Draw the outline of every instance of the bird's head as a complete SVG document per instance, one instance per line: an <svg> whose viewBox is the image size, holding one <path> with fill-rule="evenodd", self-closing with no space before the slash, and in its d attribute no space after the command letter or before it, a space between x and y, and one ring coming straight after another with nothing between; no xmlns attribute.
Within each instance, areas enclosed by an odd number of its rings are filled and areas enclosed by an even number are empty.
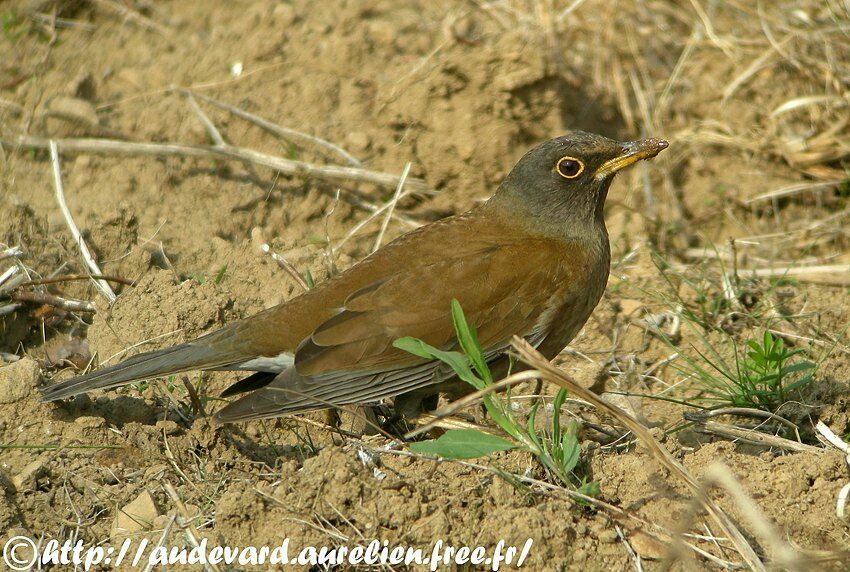
<svg viewBox="0 0 850 572"><path fill-rule="evenodd" d="M549 140L532 149L523 156L505 179L494 197L494 201L498 203L505 199L517 206L525 208L535 221L557 225L569 225L579 228L586 224L602 223L602 211L610 183L619 171L641 160L654 157L669 145L665 140L654 138L625 142L620 142L592 133L574 131L566 135Z"/></svg>

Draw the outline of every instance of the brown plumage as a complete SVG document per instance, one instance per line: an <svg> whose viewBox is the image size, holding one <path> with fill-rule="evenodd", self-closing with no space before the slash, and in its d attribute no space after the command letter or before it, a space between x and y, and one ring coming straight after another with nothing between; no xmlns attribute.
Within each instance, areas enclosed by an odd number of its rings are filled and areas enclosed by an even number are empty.
<svg viewBox="0 0 850 572"><path fill-rule="evenodd" d="M451 299L457 299L476 330L486 357L497 364L513 335L523 336L549 358L561 351L580 329L602 296L608 275L610 249L601 210L612 178L619 169L660 152L668 144L657 139L623 144L589 133L575 132L539 145L524 156L488 202L463 214L445 219L403 235L345 272L298 297L185 344L136 356L123 362L43 389L42 400L51 401L95 389L117 387L135 380L193 369L218 369L258 371L224 393L251 392L218 412L217 419L224 422L261 418L396 396L402 414L417 414L422 400L456 385L450 370L438 363L427 361L393 347L393 341L409 335L441 348L456 347L450 312Z"/></svg>

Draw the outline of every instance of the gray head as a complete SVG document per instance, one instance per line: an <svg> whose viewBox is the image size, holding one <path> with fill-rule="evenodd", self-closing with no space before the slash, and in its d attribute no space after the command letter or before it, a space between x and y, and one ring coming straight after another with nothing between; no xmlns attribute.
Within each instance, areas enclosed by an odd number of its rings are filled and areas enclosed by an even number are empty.
<svg viewBox="0 0 850 572"><path fill-rule="evenodd" d="M620 142L592 133L573 131L566 135L549 140L532 149L521 158L500 186L490 203L499 204L507 201L515 208L526 210L535 224L577 230L592 225L604 224L602 213L609 186L617 172L641 160L654 157L669 145L666 141L654 138L628 142Z"/></svg>

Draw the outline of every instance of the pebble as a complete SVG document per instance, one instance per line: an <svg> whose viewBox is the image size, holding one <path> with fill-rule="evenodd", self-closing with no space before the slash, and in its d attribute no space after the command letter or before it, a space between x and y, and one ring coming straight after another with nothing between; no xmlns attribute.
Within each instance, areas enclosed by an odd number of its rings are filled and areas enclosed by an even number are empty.
<svg viewBox="0 0 850 572"><path fill-rule="evenodd" d="M151 530L156 518L161 514L153 497L148 490L145 490L132 501L120 509L113 523L111 535L113 539L137 534L146 531Z"/></svg>
<svg viewBox="0 0 850 572"><path fill-rule="evenodd" d="M362 132L358 132L350 132L346 137L346 144L350 151L355 152L361 152L367 150L371 144L371 139L368 134Z"/></svg>
<svg viewBox="0 0 850 572"><path fill-rule="evenodd" d="M282 3L275 6L272 12L272 16L276 22L277 25L284 27L291 25L297 20L297 15L294 7L289 4Z"/></svg>
<svg viewBox="0 0 850 572"><path fill-rule="evenodd" d="M18 492L33 491L37 488L39 479L43 477L47 474L47 470L45 461L38 459L25 466L23 470L13 477L12 482L15 488Z"/></svg>
<svg viewBox="0 0 850 572"><path fill-rule="evenodd" d="M58 96L51 100L48 106L48 115L54 116L88 127L99 125L99 119L94 106L90 101L74 97L62 96Z"/></svg>
<svg viewBox="0 0 850 572"><path fill-rule="evenodd" d="M40 374L40 369L36 361L30 358L26 357L8 365L0 367L0 404L8 404L18 402L29 396L33 391L39 380Z"/></svg>
<svg viewBox="0 0 850 572"><path fill-rule="evenodd" d="M80 416L74 420L74 423L79 426L86 428L95 428L104 427L106 423L105 419L101 417L89 416Z"/></svg>

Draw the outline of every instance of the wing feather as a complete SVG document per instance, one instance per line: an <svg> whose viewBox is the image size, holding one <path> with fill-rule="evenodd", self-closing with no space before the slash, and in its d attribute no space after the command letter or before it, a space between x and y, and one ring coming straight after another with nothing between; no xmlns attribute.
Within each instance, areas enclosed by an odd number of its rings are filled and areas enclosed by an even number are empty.
<svg viewBox="0 0 850 572"><path fill-rule="evenodd" d="M561 246L541 241L527 241L521 245L504 245L419 266L411 266L349 296L338 313L319 325L296 351L294 367L279 375L269 385L229 405L219 413L220 421L231 421L274 416L317 408L372 401L410 391L451 378L454 373L440 362L425 360L393 347L392 342L403 336L413 336L445 350L457 347L450 311L450 300L458 298L469 322L475 326L487 360L496 359L508 346L513 335L521 335L537 345L544 339L547 326L541 322L547 314L555 291L569 279L562 270L565 265L551 264L553 256L562 256ZM436 285L428 279L433 276L452 277Z"/></svg>

